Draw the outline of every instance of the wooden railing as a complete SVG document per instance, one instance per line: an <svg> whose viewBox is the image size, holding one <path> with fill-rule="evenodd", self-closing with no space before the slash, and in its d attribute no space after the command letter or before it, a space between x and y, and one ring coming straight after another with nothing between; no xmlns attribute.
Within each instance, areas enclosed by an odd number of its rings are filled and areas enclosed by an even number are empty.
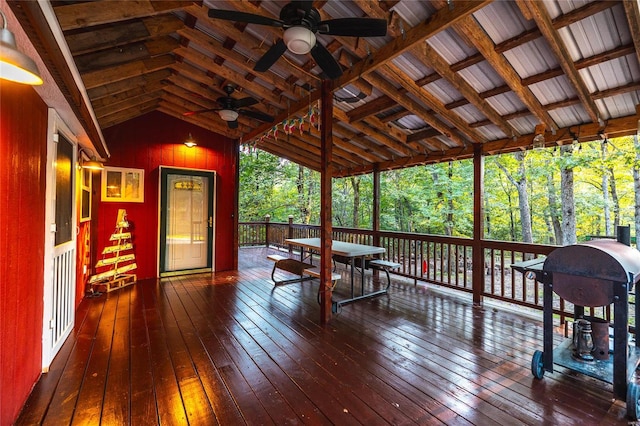
<svg viewBox="0 0 640 426"><path fill-rule="evenodd" d="M484 265L473 265L472 258L473 239L436 235L378 231L379 245L386 249L385 258L403 265L394 273L410 280L430 283L469 293L473 292L473 268L478 267L483 268L482 296L535 311L541 311L543 307L543 285L533 279L527 279L523 274L512 269L510 264L547 255L557 246L486 240L480 242L484 255ZM284 223L265 222L240 223L240 246L268 246L288 250L292 249L283 241L287 238L318 237L320 230L318 226ZM333 239L343 241L373 245L375 236L372 230L333 227ZM559 316L560 323L565 323L565 318L573 316L573 305L554 294L554 313ZM590 308L587 313L609 319L610 313L608 308Z"/></svg>

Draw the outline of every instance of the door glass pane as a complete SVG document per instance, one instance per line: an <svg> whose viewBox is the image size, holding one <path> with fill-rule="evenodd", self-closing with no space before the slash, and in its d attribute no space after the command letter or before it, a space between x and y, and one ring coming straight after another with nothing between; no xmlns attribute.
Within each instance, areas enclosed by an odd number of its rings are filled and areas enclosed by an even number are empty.
<svg viewBox="0 0 640 426"><path fill-rule="evenodd" d="M60 135L57 147L55 168L56 178L56 206L55 211L56 223L55 246L71 241L73 229L73 167L73 145L61 135Z"/></svg>
<svg viewBox="0 0 640 426"><path fill-rule="evenodd" d="M207 268L208 264L207 260L208 246L208 181L206 177L175 174L168 174L166 190L167 208L166 237L166 256L165 263L167 271L174 271L186 269Z"/></svg>

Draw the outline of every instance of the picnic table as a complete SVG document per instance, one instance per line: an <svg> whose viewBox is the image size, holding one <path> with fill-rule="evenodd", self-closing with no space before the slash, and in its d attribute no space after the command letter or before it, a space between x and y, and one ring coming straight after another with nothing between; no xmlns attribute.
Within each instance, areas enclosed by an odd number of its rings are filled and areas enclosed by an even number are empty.
<svg viewBox="0 0 640 426"><path fill-rule="evenodd" d="M386 248L375 246L332 240L332 255L341 257L346 260L350 271L350 277L351 297L333 303L334 307L333 310L336 311L338 306L388 293L389 284L385 289L373 291L365 293L364 288L364 274L367 267L386 270L388 279L388 268L395 268L400 267L400 264L375 259L373 260L367 259L372 256L386 253ZM303 261L306 257L305 250L310 254L320 251L320 238L301 238L299 239L285 239L285 243L300 247L300 260ZM361 277L361 288L359 296L355 294L355 275L359 269Z"/></svg>

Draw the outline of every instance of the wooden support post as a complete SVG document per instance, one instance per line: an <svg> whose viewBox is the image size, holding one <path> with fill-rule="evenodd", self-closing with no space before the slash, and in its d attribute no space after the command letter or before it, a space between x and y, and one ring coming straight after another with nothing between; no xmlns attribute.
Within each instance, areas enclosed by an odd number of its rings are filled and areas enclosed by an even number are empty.
<svg viewBox="0 0 640 426"><path fill-rule="evenodd" d="M473 304L478 307L482 306L482 295L484 283L484 254L482 244L482 240L484 236L484 225L483 202L484 185L483 181L484 171L484 159L482 155L482 144L474 143L473 171L474 179L473 199L474 223L473 227L472 260L473 265L472 276Z"/></svg>
<svg viewBox="0 0 640 426"><path fill-rule="evenodd" d="M332 310L331 286L332 266L332 173L332 131L333 109L333 81L323 79L321 89L321 184L321 206L320 211L321 241L320 252L321 260L320 267L321 273L320 286L321 324L327 324L331 318Z"/></svg>

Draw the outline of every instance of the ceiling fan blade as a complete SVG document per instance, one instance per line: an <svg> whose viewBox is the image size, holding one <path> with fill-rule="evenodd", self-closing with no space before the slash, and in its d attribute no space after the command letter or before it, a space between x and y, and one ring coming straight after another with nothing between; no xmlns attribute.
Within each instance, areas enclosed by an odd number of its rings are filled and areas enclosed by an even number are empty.
<svg viewBox="0 0 640 426"><path fill-rule="evenodd" d="M373 37L380 36L385 36L387 32L387 22L385 19L365 18L341 18L322 21L318 24L318 33L337 36Z"/></svg>
<svg viewBox="0 0 640 426"><path fill-rule="evenodd" d="M195 111L190 111L183 113L183 116L190 116L194 115L209 112L218 111L222 108L212 108L210 109L206 109Z"/></svg>
<svg viewBox="0 0 640 426"><path fill-rule="evenodd" d="M238 110L238 113L245 116L259 120L265 122L270 123L274 121L274 117L264 113L256 111L248 110Z"/></svg>
<svg viewBox="0 0 640 426"><path fill-rule="evenodd" d="M259 72L264 72L268 70L284 53L288 49L283 39L279 39L277 42L272 45L269 49L256 63L253 69Z"/></svg>
<svg viewBox="0 0 640 426"><path fill-rule="evenodd" d="M314 47L312 48L310 53L316 62L321 68L328 77L328 78L332 80L337 78L342 75L342 70L339 64L327 49L320 43L316 43Z"/></svg>
<svg viewBox="0 0 640 426"><path fill-rule="evenodd" d="M208 16L211 18L248 23L253 24L264 25L276 27L282 27L284 23L280 20L260 15L230 10L214 9L209 9Z"/></svg>
<svg viewBox="0 0 640 426"><path fill-rule="evenodd" d="M227 121L227 124L230 129L234 129L238 128L238 121L236 120L232 121Z"/></svg>
<svg viewBox="0 0 640 426"><path fill-rule="evenodd" d="M238 99L234 100L234 108L240 108L254 105L258 103L258 100L255 99L251 97L244 97L246 98Z"/></svg>

